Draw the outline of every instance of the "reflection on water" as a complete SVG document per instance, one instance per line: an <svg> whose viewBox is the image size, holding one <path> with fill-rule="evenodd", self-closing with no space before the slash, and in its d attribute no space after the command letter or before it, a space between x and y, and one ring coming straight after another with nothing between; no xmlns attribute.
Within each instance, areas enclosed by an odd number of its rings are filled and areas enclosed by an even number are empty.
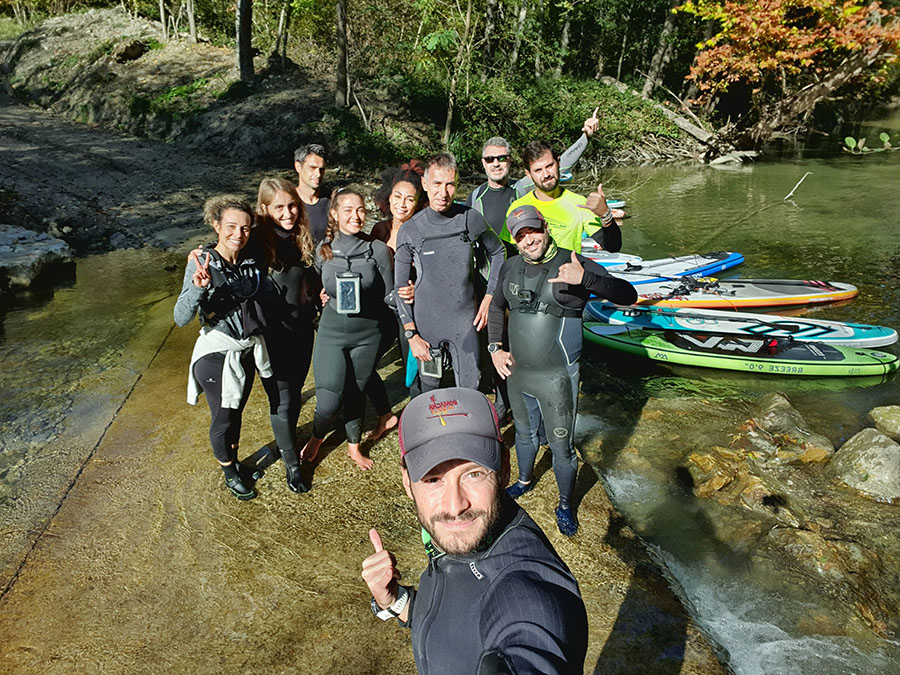
<svg viewBox="0 0 900 675"><path fill-rule="evenodd" d="M897 374L873 378L783 378L665 365L603 350L592 345L586 348L578 433L585 458L599 467L612 500L650 545L689 607L736 673L900 673L900 644L878 637L842 603L794 582L749 551L732 550L715 533L729 517L723 508L694 497L689 487L679 483L679 466L692 450L728 444L727 433L748 417L753 402L769 392L784 392L813 429L829 437L836 446L870 423L865 416L873 406L900 404ZM900 326L900 211L896 205L900 179L900 152L859 157L840 155L815 160L801 159L721 169L686 167L616 169L602 179L609 196L627 196L629 217L623 225L625 251L652 258L713 250L732 250L745 254L746 264L724 273L722 277L819 279L848 282L860 287L860 296L852 302L813 308L817 318ZM789 202L782 201L806 172L811 172ZM891 506L861 506L880 518Z"/></svg>

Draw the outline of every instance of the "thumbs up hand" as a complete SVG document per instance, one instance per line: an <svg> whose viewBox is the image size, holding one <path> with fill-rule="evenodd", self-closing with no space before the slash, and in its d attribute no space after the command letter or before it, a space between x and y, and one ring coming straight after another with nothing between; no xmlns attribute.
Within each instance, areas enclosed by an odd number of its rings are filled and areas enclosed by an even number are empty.
<svg viewBox="0 0 900 675"><path fill-rule="evenodd" d="M367 557L362 563L362 576L377 604L383 609L390 607L397 598L397 588L400 575L396 568L396 559L392 553L384 549L380 535L374 528L369 531L369 536L375 552Z"/></svg>

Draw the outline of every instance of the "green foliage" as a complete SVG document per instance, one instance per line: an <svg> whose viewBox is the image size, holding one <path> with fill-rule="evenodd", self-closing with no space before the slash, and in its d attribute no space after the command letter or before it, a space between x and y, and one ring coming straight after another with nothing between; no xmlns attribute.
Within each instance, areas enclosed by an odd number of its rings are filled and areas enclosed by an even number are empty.
<svg viewBox="0 0 900 675"><path fill-rule="evenodd" d="M366 130L359 117L347 109L331 109L324 113L319 121L310 126L313 137L330 138L336 153L342 160L360 168L382 168L386 165L399 163L402 159L410 156L427 154L420 148L412 148L392 142L385 134Z"/></svg>
<svg viewBox="0 0 900 675"><path fill-rule="evenodd" d="M499 78L487 80L484 84L472 84L469 95L459 104L459 124L451 142L451 148L461 162L477 166L482 144L489 137L499 134L508 140L517 155L530 140L546 139L562 151L577 138L585 120L599 106L600 129L590 144L585 159L597 158L640 143L648 135L681 139L682 133L658 111L644 100L591 80L585 81L568 78L513 82Z"/></svg>
<svg viewBox="0 0 900 675"><path fill-rule="evenodd" d="M881 132L879 138L882 143L882 147L871 148L867 146L867 139L864 137L857 139L851 136L846 137L842 149L853 154L863 154L875 152L897 151L900 147L894 147L891 143L890 135L885 132Z"/></svg>

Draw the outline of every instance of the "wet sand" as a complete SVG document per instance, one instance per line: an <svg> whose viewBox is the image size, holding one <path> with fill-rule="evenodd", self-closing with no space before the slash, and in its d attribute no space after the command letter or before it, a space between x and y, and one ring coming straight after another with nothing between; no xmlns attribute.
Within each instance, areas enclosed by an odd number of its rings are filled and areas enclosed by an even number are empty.
<svg viewBox="0 0 900 675"><path fill-rule="evenodd" d="M172 298L156 299L148 310L143 332L121 345L120 359L129 362L128 376L101 378L88 372L77 386L92 393L90 409L69 411L68 425L54 443L77 437L78 452L46 479L56 490L45 490L43 508L20 526L14 547L7 546L0 611L0 671L20 673L105 672L298 672L407 673L415 670L407 632L372 617L358 565L371 549L366 532L374 525L396 554L405 582L414 584L425 563L414 512L400 485L396 431L370 449L376 468L363 474L345 456L346 446L327 441L309 494L299 496L287 490L280 462L271 467L258 484L259 498L241 503L228 493L208 448L208 410L203 399L196 408L185 403L185 376L196 327L171 330ZM582 531L571 541L558 534L552 517L556 490L546 454L539 461L540 483L522 502L547 533L580 582L591 624L586 671L606 673L721 673L725 671L620 516L613 509L592 468L582 464L578 481ZM256 386L245 414L241 457L252 454L272 440L264 393ZM400 375L394 364L382 370L396 401ZM308 434L314 400L304 402L301 435ZM149 356L149 366L130 363L135 353ZM90 420L90 434L76 431L78 419ZM304 396L314 395L310 378Z"/></svg>

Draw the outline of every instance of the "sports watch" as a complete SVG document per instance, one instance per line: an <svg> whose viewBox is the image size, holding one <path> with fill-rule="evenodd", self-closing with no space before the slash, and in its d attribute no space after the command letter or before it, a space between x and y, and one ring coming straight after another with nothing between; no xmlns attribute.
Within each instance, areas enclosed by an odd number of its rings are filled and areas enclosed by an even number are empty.
<svg viewBox="0 0 900 675"><path fill-rule="evenodd" d="M487 351L491 354L501 350L502 346L501 343L493 342L488 344Z"/></svg>
<svg viewBox="0 0 900 675"><path fill-rule="evenodd" d="M404 334L405 339L408 340L417 335L418 335L418 331L415 329L405 329Z"/></svg>
<svg viewBox="0 0 900 675"><path fill-rule="evenodd" d="M398 586L397 597L393 604L387 608L383 609L378 605L373 597L371 600L371 607L374 615L378 618L384 620L388 620L394 618L398 618L401 613L408 603L410 595L406 587L402 586Z"/></svg>

